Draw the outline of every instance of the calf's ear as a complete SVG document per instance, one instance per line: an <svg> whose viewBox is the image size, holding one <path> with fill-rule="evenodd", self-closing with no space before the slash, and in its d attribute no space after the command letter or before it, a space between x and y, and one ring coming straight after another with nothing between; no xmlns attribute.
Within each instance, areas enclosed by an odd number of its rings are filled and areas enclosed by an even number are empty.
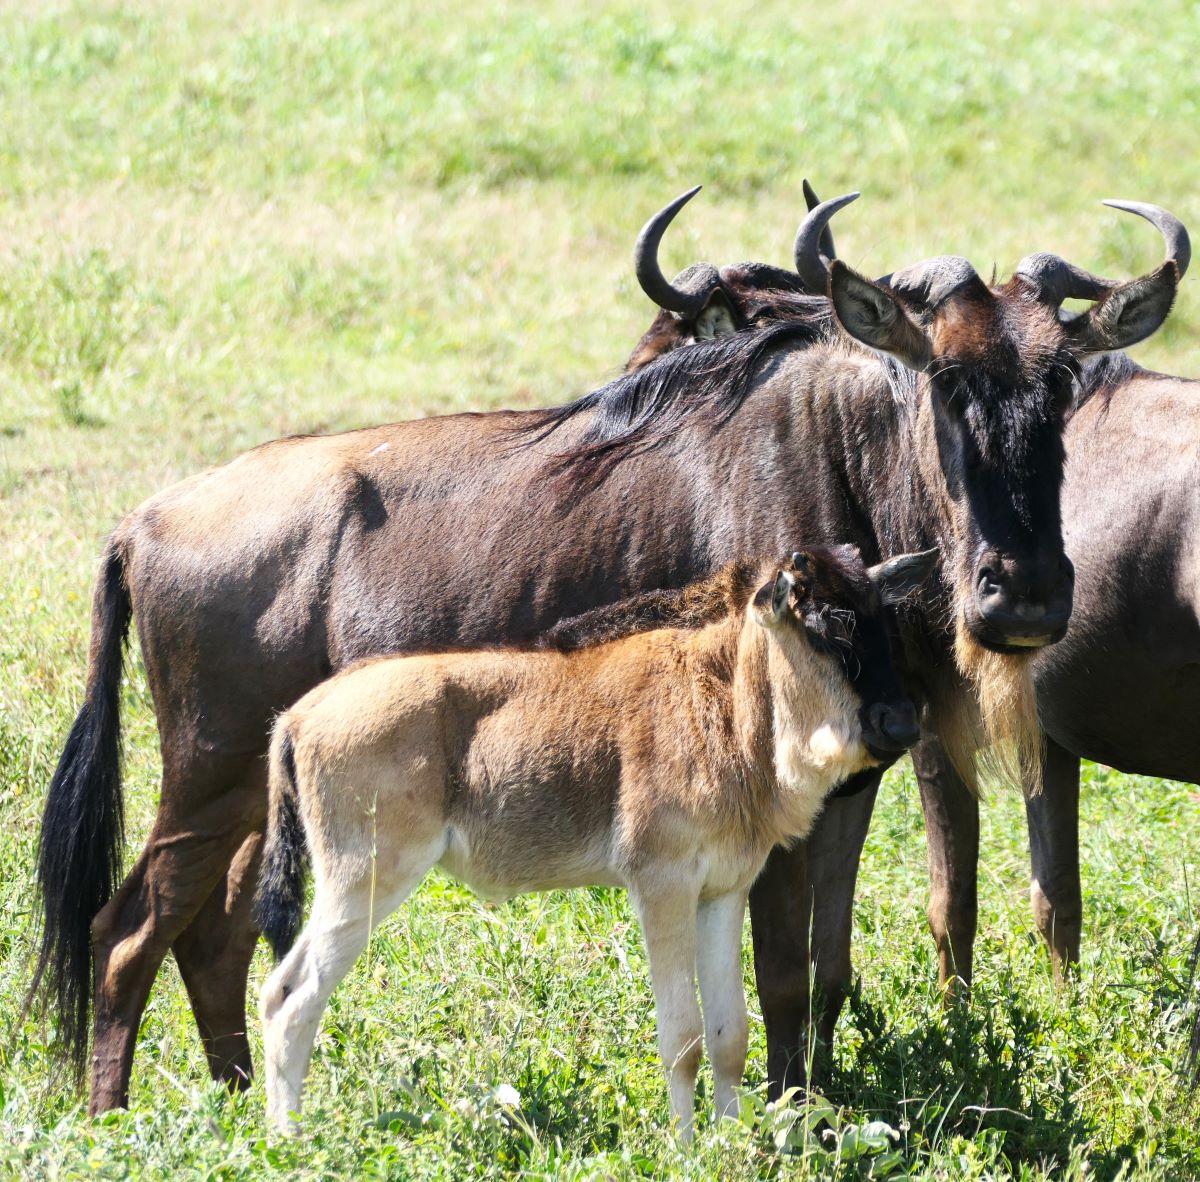
<svg viewBox="0 0 1200 1182"><path fill-rule="evenodd" d="M795 577L790 571L780 570L773 581L764 584L755 595L753 601L757 621L764 625L776 624L782 620L786 612L789 599L796 583Z"/></svg>
<svg viewBox="0 0 1200 1182"><path fill-rule="evenodd" d="M923 552L908 553L895 556L869 568L866 573L884 604L894 604L900 601L924 582L936 567L939 556L938 548L934 548Z"/></svg>
<svg viewBox="0 0 1200 1182"><path fill-rule="evenodd" d="M831 264L829 274L830 297L837 320L849 335L871 348L889 354L911 369L919 371L924 369L932 355L931 342L925 330L911 318L895 294L888 289L861 276L836 258Z"/></svg>

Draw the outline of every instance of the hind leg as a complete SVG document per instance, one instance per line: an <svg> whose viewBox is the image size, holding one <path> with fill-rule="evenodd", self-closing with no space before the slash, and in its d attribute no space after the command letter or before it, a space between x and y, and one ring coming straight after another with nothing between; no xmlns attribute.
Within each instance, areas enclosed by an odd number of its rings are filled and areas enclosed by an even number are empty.
<svg viewBox="0 0 1200 1182"><path fill-rule="evenodd" d="M172 948L186 987L213 1079L225 1082L233 1091L248 1087L253 1072L247 1033L246 998L249 967L260 936L251 911L261 858L262 833L258 830L246 837L222 880Z"/></svg>
<svg viewBox="0 0 1200 1182"><path fill-rule="evenodd" d="M162 803L147 845L116 894L94 919L92 929L95 970L92 1082L89 1110L93 1115L127 1104L133 1053L141 1018L151 987L166 952L208 900L252 826L255 809L248 810L243 788L244 774L233 773L231 764L211 765L176 776L171 768L165 768Z"/></svg>
<svg viewBox="0 0 1200 1182"><path fill-rule="evenodd" d="M446 839L443 832L405 849L398 856L380 849L373 878L369 864L365 873L347 873L344 866L317 878L312 915L294 946L264 984L259 1005L263 1026L264 1071L268 1122L282 1133L294 1132L318 1025L329 998L367 945L372 930L398 908L445 851Z"/></svg>

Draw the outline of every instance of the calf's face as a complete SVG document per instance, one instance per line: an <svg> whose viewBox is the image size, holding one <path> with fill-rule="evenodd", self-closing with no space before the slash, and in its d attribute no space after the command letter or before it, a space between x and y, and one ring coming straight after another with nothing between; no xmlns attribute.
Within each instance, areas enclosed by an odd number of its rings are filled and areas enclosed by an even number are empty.
<svg viewBox="0 0 1200 1182"><path fill-rule="evenodd" d="M901 555L867 568L856 546L812 546L795 552L757 592L752 603L755 617L782 644L800 644L826 659L817 666L833 694L842 687L857 704L857 731L872 762L890 762L920 738L915 707L902 686L893 660L891 632L887 610L923 582L937 565L937 550Z"/></svg>

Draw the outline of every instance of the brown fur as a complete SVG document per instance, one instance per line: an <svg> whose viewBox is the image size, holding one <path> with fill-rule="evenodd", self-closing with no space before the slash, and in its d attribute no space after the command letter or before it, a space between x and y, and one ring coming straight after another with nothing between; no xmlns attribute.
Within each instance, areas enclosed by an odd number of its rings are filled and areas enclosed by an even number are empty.
<svg viewBox="0 0 1200 1182"><path fill-rule="evenodd" d="M666 589L644 592L561 621L537 638L537 647L566 652L660 627L694 629L723 618L745 604L760 572L757 564L735 559L709 577L678 589Z"/></svg>
<svg viewBox="0 0 1200 1182"><path fill-rule="evenodd" d="M864 746L858 721L860 702L842 665L808 641L806 619L849 604L825 598L816 588L839 577L825 577L823 562L811 556L758 569L736 563L691 590L691 611L718 616L692 629L655 629L568 652L504 650L368 659L311 690L277 722L271 754L269 827L266 847L265 911L285 881L286 906L299 907L300 892L286 887L287 867L295 864L294 820L300 814L317 881L311 923L263 989L268 1106L272 1122L285 1128L298 1107L315 1025L331 991L366 943L371 927L401 902L435 861L489 896L604 882L629 887L645 924L673 1111L689 1132L700 1030L680 1009L681 991L689 987L694 1011L695 929L706 906L724 908L739 930L744 897L772 847L807 834L826 794L842 778L876 762ZM720 1015L710 1025L719 1111L729 1110L746 1055L739 938L727 947L729 964L705 963L706 949L699 949L706 1014L712 1001ZM890 667L887 645L868 657Z"/></svg>

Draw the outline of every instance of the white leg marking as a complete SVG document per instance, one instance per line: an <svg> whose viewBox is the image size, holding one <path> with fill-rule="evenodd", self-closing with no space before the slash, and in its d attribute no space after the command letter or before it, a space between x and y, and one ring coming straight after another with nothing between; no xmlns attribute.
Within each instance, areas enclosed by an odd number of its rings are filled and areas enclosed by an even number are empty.
<svg viewBox="0 0 1200 1182"><path fill-rule="evenodd" d="M652 892L631 891L645 937L656 1004L659 1046L668 1081L672 1114L678 1121L678 1134L687 1143L692 1137L695 1083L702 1049L702 1022L696 995L696 927L698 892L690 882L679 887L656 886Z"/></svg>
<svg viewBox="0 0 1200 1182"><path fill-rule="evenodd" d="M741 943L747 895L739 890L700 904L698 915L698 972L707 1047L714 1074L716 1118L736 1114L736 1089L742 1082L748 1046L748 1022L741 961Z"/></svg>

